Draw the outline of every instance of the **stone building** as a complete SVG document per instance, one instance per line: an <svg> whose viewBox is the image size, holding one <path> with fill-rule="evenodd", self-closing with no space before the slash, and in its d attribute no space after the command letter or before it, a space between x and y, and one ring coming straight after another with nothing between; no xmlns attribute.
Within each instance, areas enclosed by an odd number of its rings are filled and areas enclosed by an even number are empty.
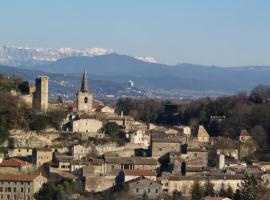
<svg viewBox="0 0 270 200"><path fill-rule="evenodd" d="M78 119L76 119L72 121L72 132L85 133L89 133L95 135L100 132L101 132L101 127L102 129L103 125L102 121L85 116L82 116Z"/></svg>
<svg viewBox="0 0 270 200"><path fill-rule="evenodd" d="M161 185L160 183L144 177L138 177L138 178L131 180L127 182L129 186L129 193L134 196L141 197L142 197L145 192L150 199L158 198L162 191L161 190Z"/></svg>
<svg viewBox="0 0 270 200"><path fill-rule="evenodd" d="M151 158L135 157L107 157L109 158L105 158L106 169L106 173L110 173L111 171L118 170L133 170L137 169L144 170L156 170L159 166L159 164L157 160Z"/></svg>
<svg viewBox="0 0 270 200"><path fill-rule="evenodd" d="M14 200L34 200L34 194L38 192L42 186L43 184L47 182L46 178L40 175L25 175L19 174L21 175L9 174L0 174L0 199L9 200L7 199Z"/></svg>
<svg viewBox="0 0 270 200"><path fill-rule="evenodd" d="M43 112L46 112L48 108L48 81L49 77L47 76L41 76L37 78L36 79L36 91L34 92L33 101L33 107Z"/></svg>
<svg viewBox="0 0 270 200"><path fill-rule="evenodd" d="M182 144L186 143L187 139L184 135L183 137L179 137L163 138L152 138L151 143L151 149L152 157L156 159L158 159L165 156L170 152L177 152L181 151L181 148Z"/></svg>
<svg viewBox="0 0 270 200"><path fill-rule="evenodd" d="M243 177L242 175L233 175L215 174L217 175L212 175L204 176L206 175L198 176L199 175L193 176L184 176L178 175L180 176L173 175L175 176L170 176L162 180L162 190L171 194L175 191L183 192L181 193L184 195L190 195L190 193L192 186L195 181L197 181L202 185L209 179L212 184L213 184L215 192L219 192L222 186L226 189L225 190L230 186L232 187L233 191L234 191L240 187Z"/></svg>
<svg viewBox="0 0 270 200"><path fill-rule="evenodd" d="M18 148L10 149L8 151L8 157L27 157L32 155L32 148L26 147L16 147Z"/></svg>
<svg viewBox="0 0 270 200"><path fill-rule="evenodd" d="M82 84L81 82L81 87L80 91L77 92L77 111L79 112L88 113L92 112L93 106L93 95L89 92L88 85L88 79L86 69L85 70L83 75Z"/></svg>
<svg viewBox="0 0 270 200"><path fill-rule="evenodd" d="M52 150L49 148L34 148L32 154L33 164L34 164L38 167L42 166L45 163L52 161L53 156L52 154Z"/></svg>
<svg viewBox="0 0 270 200"><path fill-rule="evenodd" d="M34 168L32 164L22 160L20 160L16 158L12 158L5 160L1 163L0 164L0 173L11 173L15 174L20 173L25 173L30 172L34 170Z"/></svg>

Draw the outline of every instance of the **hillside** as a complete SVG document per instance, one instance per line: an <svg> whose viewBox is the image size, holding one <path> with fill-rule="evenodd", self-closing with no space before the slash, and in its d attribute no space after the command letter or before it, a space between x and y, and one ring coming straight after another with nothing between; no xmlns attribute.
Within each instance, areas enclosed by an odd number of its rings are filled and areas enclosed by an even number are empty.
<svg viewBox="0 0 270 200"><path fill-rule="evenodd" d="M48 72L72 74L82 71L84 67L87 67L90 75L97 75L108 80L120 80L124 81L133 80L140 87L154 89L177 90L206 91L227 92L232 93L244 90L249 90L259 84L270 84L270 68L266 67L234 67L228 68L213 66L192 65L192 64L183 63L175 65L169 65L144 62L129 56L110 54L111 55L106 55L91 57L72 57L61 59L48 65L38 66L37 68Z"/></svg>

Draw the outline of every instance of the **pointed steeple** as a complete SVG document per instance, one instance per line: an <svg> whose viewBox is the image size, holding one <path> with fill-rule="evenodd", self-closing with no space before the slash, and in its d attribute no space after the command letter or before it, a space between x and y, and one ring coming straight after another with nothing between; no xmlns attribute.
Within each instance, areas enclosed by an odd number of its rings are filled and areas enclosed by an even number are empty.
<svg viewBox="0 0 270 200"><path fill-rule="evenodd" d="M88 92L88 85L87 72L85 67L84 72L81 85L81 92L85 92L83 93Z"/></svg>

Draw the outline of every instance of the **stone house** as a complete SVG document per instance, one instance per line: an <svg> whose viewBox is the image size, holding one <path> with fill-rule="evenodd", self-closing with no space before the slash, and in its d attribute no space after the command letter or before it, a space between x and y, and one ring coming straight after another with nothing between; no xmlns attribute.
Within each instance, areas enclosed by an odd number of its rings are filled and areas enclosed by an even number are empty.
<svg viewBox="0 0 270 200"><path fill-rule="evenodd" d="M149 135L147 135L146 136L145 131L144 129L140 129L138 130L134 130L132 131L128 134L129 140L130 143L135 144L141 145L144 147L142 148L147 148L150 144L150 139Z"/></svg>
<svg viewBox="0 0 270 200"><path fill-rule="evenodd" d="M34 200L34 194L38 192L42 186L43 184L47 182L46 178L40 175L28 175L16 174L18 175L12 174L0 174L0 199L9 199L13 200L18 199L30 200Z"/></svg>
<svg viewBox="0 0 270 200"><path fill-rule="evenodd" d="M79 160L86 157L88 154L92 152L92 148L91 146L87 146L79 144L75 145L73 145L71 149L71 153L74 159L75 160Z"/></svg>
<svg viewBox="0 0 270 200"><path fill-rule="evenodd" d="M42 166L44 163L48 163L48 162L52 161L53 155L52 150L50 148L44 147L46 148L34 148L32 153L32 157L33 163L34 164L38 167Z"/></svg>
<svg viewBox="0 0 270 200"><path fill-rule="evenodd" d="M10 174L25 173L33 171L34 169L33 165L25 161L17 159L18 158L12 158L5 160L1 163L0 164L0 173L8 173Z"/></svg>
<svg viewBox="0 0 270 200"><path fill-rule="evenodd" d="M192 131L191 127L189 126L179 125L181 126L174 126L174 129L178 130L181 134L186 135L191 135Z"/></svg>
<svg viewBox="0 0 270 200"><path fill-rule="evenodd" d="M125 170L121 171L123 174L125 183L126 182L140 177L144 177L154 181L156 181L157 174L156 170L142 170L136 169L138 170Z"/></svg>
<svg viewBox="0 0 270 200"><path fill-rule="evenodd" d="M26 147L16 147L18 148L10 149L8 151L8 157L27 157L32 155L32 148Z"/></svg>
<svg viewBox="0 0 270 200"><path fill-rule="evenodd" d="M217 155L222 154L223 154L227 157L230 157L236 159L234 160L238 160L239 158L239 149L234 148L228 149L222 148L224 149L217 149Z"/></svg>
<svg viewBox="0 0 270 200"><path fill-rule="evenodd" d="M114 113L115 111L115 109L109 106L103 105L99 105L96 109L95 111L97 112L106 113Z"/></svg>
<svg viewBox="0 0 270 200"><path fill-rule="evenodd" d="M129 186L129 193L134 196L138 197L142 197L145 192L150 199L158 198L162 191L161 189L161 185L160 183L144 177L138 177L138 178L131 180L127 182Z"/></svg>
<svg viewBox="0 0 270 200"><path fill-rule="evenodd" d="M159 164L157 160L151 158L135 157L107 157L109 158L105 158L106 173L109 173L115 170L134 170L138 169L143 170L156 170L159 166Z"/></svg>
<svg viewBox="0 0 270 200"><path fill-rule="evenodd" d="M186 141L187 139L184 135L183 137L179 137L163 138L152 138L151 141L151 153L153 158L158 159L165 156L170 152L179 152L181 149L182 143L183 145Z"/></svg>
<svg viewBox="0 0 270 200"><path fill-rule="evenodd" d="M179 176L173 175L175 176L170 176L162 180L162 185L163 191L167 192L171 194L175 191L183 192L181 193L184 195L190 195L190 191L194 182L197 181L202 185L209 179L214 186L214 191L218 192L221 188L223 184L225 190L230 186L232 187L233 191L234 191L240 187L243 177L242 175L233 175L219 174L215 174L217 175L200 176L196 175L197 176Z"/></svg>
<svg viewBox="0 0 270 200"><path fill-rule="evenodd" d="M85 133L94 134L101 132L103 125L102 121L85 116L86 117L82 116L78 119L76 119L71 122L72 129L72 132Z"/></svg>

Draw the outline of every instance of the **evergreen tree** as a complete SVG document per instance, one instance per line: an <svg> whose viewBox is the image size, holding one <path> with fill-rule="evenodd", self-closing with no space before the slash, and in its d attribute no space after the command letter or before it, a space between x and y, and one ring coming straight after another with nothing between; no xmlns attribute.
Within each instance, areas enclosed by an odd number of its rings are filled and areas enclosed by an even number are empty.
<svg viewBox="0 0 270 200"><path fill-rule="evenodd" d="M204 192L205 196L213 196L214 194L214 186L211 182L209 178L208 178L205 183L204 186Z"/></svg>
<svg viewBox="0 0 270 200"><path fill-rule="evenodd" d="M245 200L255 200L259 199L259 196L262 195L263 191L263 188L260 182L253 176L255 175L248 175L246 172L243 182L241 184L240 190L241 198Z"/></svg>
<svg viewBox="0 0 270 200"><path fill-rule="evenodd" d="M203 189L198 181L195 181L192 186L191 191L192 194L191 199L194 200L201 200L203 196Z"/></svg>
<svg viewBox="0 0 270 200"><path fill-rule="evenodd" d="M241 194L239 189L237 189L233 196L233 200L241 200Z"/></svg>
<svg viewBox="0 0 270 200"><path fill-rule="evenodd" d="M232 187L229 185L227 189L226 194L227 197L232 199L234 194L233 191Z"/></svg>
<svg viewBox="0 0 270 200"><path fill-rule="evenodd" d="M144 192L142 198L142 200L149 200L149 198L146 192Z"/></svg>
<svg viewBox="0 0 270 200"><path fill-rule="evenodd" d="M223 182L222 184L219 192L219 196L224 197L226 196L226 192L225 187Z"/></svg>

